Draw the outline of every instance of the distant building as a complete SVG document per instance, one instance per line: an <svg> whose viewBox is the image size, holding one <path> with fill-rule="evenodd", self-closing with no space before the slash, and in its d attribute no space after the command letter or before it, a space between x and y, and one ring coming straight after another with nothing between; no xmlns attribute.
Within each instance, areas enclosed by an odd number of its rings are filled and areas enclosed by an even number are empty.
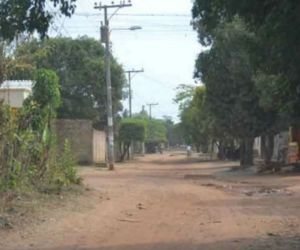
<svg viewBox="0 0 300 250"><path fill-rule="evenodd" d="M18 109L22 107L24 100L31 94L33 83L33 81L25 81L12 80L8 81L4 81L2 85L0 87L0 100L4 101L4 103L8 105L14 109Z"/></svg>

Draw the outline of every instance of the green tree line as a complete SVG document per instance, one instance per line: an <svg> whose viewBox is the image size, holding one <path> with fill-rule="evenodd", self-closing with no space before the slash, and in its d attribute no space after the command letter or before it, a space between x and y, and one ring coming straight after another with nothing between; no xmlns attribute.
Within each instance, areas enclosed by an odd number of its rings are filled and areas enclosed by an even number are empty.
<svg viewBox="0 0 300 250"><path fill-rule="evenodd" d="M203 86L191 90L181 89L176 100L181 103L181 116L183 131L189 131L185 137L197 146L206 148L214 142L218 147L221 158L229 154L234 155L238 150L241 166L248 166L253 164L253 139L258 136L262 137L263 154L267 164L272 157L273 136L281 130L287 129L291 125L299 122L300 92L299 77L299 45L298 40L300 33L298 27L300 21L298 11L300 4L296 1L241 1L195 0L193 10L193 24L199 35L199 41L203 46L207 46L207 50L199 54L196 64L195 77L202 81Z"/></svg>

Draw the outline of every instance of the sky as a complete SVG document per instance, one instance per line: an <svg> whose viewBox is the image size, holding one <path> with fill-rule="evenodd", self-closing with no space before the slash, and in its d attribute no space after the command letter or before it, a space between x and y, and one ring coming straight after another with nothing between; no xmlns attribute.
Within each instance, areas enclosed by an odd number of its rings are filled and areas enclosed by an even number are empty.
<svg viewBox="0 0 300 250"><path fill-rule="evenodd" d="M151 103L159 103L158 106L153 107L152 113L153 117L160 118L164 116L171 116L174 121L178 121L178 106L173 101L176 94L176 88L181 84L194 84L193 76L195 60L197 56L203 49L198 42L196 32L190 27L192 2L191 0L132 0L132 7L120 9L115 16L112 17L110 21L112 48L113 54L123 66L124 70L139 69L144 69L144 73L140 73L135 76L132 81L133 99L133 113L138 112L142 109L142 106ZM100 24L103 19L103 11L94 9L94 0L77 0L77 8L75 14L70 19L63 17L57 18L50 32L51 36L62 35L75 37L86 35L98 39L100 38L99 31ZM117 30L131 27L132 26L141 26L142 30L131 31L127 30ZM128 100L124 100L123 104L128 110ZM111 1L103 0L101 4L110 4Z"/></svg>

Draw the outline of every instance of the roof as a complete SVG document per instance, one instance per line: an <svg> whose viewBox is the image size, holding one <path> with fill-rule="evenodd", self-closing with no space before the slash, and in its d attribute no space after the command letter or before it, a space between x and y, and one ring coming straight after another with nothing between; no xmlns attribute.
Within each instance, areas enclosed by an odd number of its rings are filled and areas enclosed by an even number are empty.
<svg viewBox="0 0 300 250"><path fill-rule="evenodd" d="M2 83L0 87L0 91L2 89L8 90L6 89L24 90L27 90L31 92L34 81L28 80L7 80Z"/></svg>

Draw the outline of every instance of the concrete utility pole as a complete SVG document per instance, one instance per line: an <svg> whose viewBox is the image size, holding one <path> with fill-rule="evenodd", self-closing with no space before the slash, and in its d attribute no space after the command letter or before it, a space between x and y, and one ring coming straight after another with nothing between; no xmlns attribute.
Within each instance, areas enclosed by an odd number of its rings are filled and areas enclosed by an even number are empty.
<svg viewBox="0 0 300 250"><path fill-rule="evenodd" d="M126 7L131 7L132 5L130 1L126 4L125 1L121 1L120 4L114 4L114 2L109 5L104 5L95 3L95 9L104 10L104 24L101 25L101 40L105 45L105 70L107 90L107 114L108 136L108 164L109 170L114 170L114 135L113 118L112 97L111 74L111 68L110 37L110 33L108 13L108 9L118 9Z"/></svg>
<svg viewBox="0 0 300 250"><path fill-rule="evenodd" d="M152 119L152 107L155 106L160 105L157 103L150 103L152 104L147 104L149 107L149 111L150 119Z"/></svg>
<svg viewBox="0 0 300 250"><path fill-rule="evenodd" d="M132 117L132 89L131 85L132 75L133 74L143 73L144 71L144 69L139 70L135 70L133 69L131 70L130 70L124 72L128 74L129 91L129 116Z"/></svg>

